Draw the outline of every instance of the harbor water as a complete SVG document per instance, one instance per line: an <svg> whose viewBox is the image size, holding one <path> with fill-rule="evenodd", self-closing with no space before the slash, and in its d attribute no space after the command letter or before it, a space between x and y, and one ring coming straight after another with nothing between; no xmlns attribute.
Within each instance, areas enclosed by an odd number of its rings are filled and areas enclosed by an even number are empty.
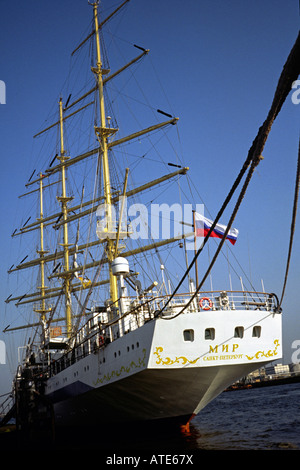
<svg viewBox="0 0 300 470"><path fill-rule="evenodd" d="M193 447L201 449L226 450L274 450L279 449L300 450L300 383L242 390L223 393L214 401L209 404L195 419L191 431L191 439Z"/></svg>
<svg viewBox="0 0 300 470"><path fill-rule="evenodd" d="M192 420L190 427L190 433L177 435L163 431L156 434L149 433L145 439L141 435L135 442L135 448L140 449L157 449L161 451L165 449L175 452L179 450L184 451L219 450L300 450L300 383L289 384L224 392L213 401ZM122 449L132 448L132 443L123 440L121 445Z"/></svg>
<svg viewBox="0 0 300 470"><path fill-rule="evenodd" d="M107 423L98 423L95 429L75 430L66 440L66 434L56 436L55 444L48 442L32 443L35 449L42 448L54 448L58 451L65 451L69 449L78 454L87 450L96 450L101 453L103 463L107 458L129 455L179 455L194 455L194 460L205 451L229 451L233 450L246 451L287 451L300 450L300 383L289 384L224 392L197 415L191 423L189 433L184 433L174 426L142 426L138 425L133 428L107 427ZM0 434L0 450L7 448L7 443ZM11 439L8 443L11 451L14 447L16 441ZM16 443L16 450L20 444ZM21 449L25 449L21 442Z"/></svg>

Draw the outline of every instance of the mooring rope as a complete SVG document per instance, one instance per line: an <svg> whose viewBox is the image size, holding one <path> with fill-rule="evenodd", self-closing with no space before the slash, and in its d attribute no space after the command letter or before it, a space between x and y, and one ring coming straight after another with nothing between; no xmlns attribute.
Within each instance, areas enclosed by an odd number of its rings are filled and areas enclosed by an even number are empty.
<svg viewBox="0 0 300 470"><path fill-rule="evenodd" d="M291 226L290 235L288 255L287 260L285 276L284 281L281 297L279 304L279 309L283 301L289 270L290 263L294 236L296 220L298 200L299 191L300 183L300 137L299 139L298 157L297 166L296 177L294 197L293 209Z"/></svg>
<svg viewBox="0 0 300 470"><path fill-rule="evenodd" d="M232 197L250 164L251 165L246 179L235 207L222 239L211 263L203 278L192 297L179 313L167 319L173 319L182 313L190 304L194 299L202 287L218 256L225 241L247 189L251 178L256 167L262 159L262 152L274 121L279 113L284 102L289 93L292 88L293 83L298 77L300 73L300 32L288 57L281 73L270 109L266 119L260 128L249 150L248 155L242 168L221 208L204 240L202 245L197 252L188 268L172 294L156 316L160 315L170 302L179 289L205 245L207 241Z"/></svg>

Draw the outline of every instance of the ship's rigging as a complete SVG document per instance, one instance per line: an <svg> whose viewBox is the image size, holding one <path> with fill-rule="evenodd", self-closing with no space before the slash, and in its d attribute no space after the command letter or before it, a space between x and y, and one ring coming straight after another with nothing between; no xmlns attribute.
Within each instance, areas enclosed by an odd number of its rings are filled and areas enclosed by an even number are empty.
<svg viewBox="0 0 300 470"><path fill-rule="evenodd" d="M93 4L95 28L88 38L95 36L96 44L96 63L91 69L95 77L96 85L70 104L70 94L64 107L62 97L59 101L59 120L37 133L35 138L56 127L59 129L58 151L50 162L49 168L34 178L35 171L32 173L26 186L30 190L21 197L40 191L40 215L35 222L30 223L28 218L20 229L14 231L13 237L37 230L40 230L40 246L37 257L28 261L27 256L18 264L10 268L9 273L38 266L40 270L40 285L36 291L17 296L10 295L5 302L16 302L17 306L40 302L38 307L34 306L34 311L40 314L41 324L49 326L50 322L61 321L53 319L53 307L46 307L46 301L60 297L63 291L65 302L65 310L66 333L69 338L73 332L71 306L71 294L75 296L90 284L91 280L84 281L85 273L92 268L96 268L105 264L109 264L108 278L92 282L93 287L110 284L110 300L117 308L118 298L116 277L112 275L111 263L119 254L120 240L128 235L127 229L121 231L121 223L117 226L113 226L111 210L123 197L129 198L187 173L188 168L170 164L180 169L131 189L127 189L128 170L124 175L123 192L113 189L111 185L111 173L108 153L116 147L176 123L178 119L158 109L159 114L167 115L170 119L117 139L111 137L117 133L119 129L111 127L110 118L106 116L103 86L148 54L149 50L135 46L143 52L113 74L103 67L100 46L99 29L106 23L106 19L99 26L97 13L98 3ZM97 102L99 109L99 122L95 122L94 128L98 146L74 157L69 157L66 150L64 125L67 120ZM103 195L94 195L91 199L72 206L73 196L67 193L67 170L72 166L94 156L98 159L97 174L101 168L103 178L102 183ZM112 236L103 236L98 239L79 244L79 223L83 217L94 215L101 203L107 207L105 232ZM61 206L60 211L44 217L43 204L43 190L55 184L61 185L61 193L55 196ZM44 232L47 227L63 231L62 239L55 251L51 253L44 249ZM154 242L126 252L122 246L124 256L133 256L139 253L149 251L179 241L175 236L160 242ZM77 254L98 246L105 246L101 261L90 255L90 261L80 266L77 261ZM54 262L52 273L47 275L47 281L58 280L61 284L57 287L45 287L45 266ZM69 114L65 113L93 93L96 99ZM70 244L69 227L72 222L78 222L76 242ZM45 181L57 173L60 174L56 181L45 185ZM37 183L40 188L32 190L30 188ZM81 312L77 317L82 317L84 308ZM75 262L71 263L71 256ZM47 320L46 313L50 314ZM24 327L37 324L33 323ZM86 308L87 302L83 302ZM121 7L128 3L124 2Z"/></svg>
<svg viewBox="0 0 300 470"><path fill-rule="evenodd" d="M300 32L283 68L271 106L267 116L252 144L247 157L232 187L220 209L208 233L204 239L203 243L195 255L190 265L165 305L162 310L164 310L177 292L188 273L198 258L215 227L247 171L246 178L231 216L222 240L219 245L211 262L202 280L197 287L195 292L186 306L177 314L179 315L187 308L197 295L202 288L204 283L212 268L221 250L234 221L237 213L244 197L255 169L263 158L262 153L273 123L280 111L284 102L300 73ZM292 246L295 226L300 178L299 169L299 152L298 159L296 175L295 191L293 207L291 231L286 271L283 289L281 299L278 309L282 303L287 278ZM300 153L300 141L299 143L299 151Z"/></svg>
<svg viewBox="0 0 300 470"><path fill-rule="evenodd" d="M298 37L281 75L270 111L251 147L242 168L200 248L195 253L183 276L173 289L164 275L164 266L158 250L170 244L185 246L186 238L193 236L196 241L195 221L191 231L173 235L158 241L149 239L135 248L129 247L132 231L130 221L124 221L125 201L143 192L178 179L187 174L188 168L175 162L168 165L179 169L131 189L129 183L130 173L127 166L122 171L111 157L115 150L146 136L176 125L178 118L160 109L158 113L170 119L122 137L118 136L117 120L108 115L109 102L105 92L105 85L146 56L149 51L136 45L143 52L112 75L103 53L100 29L129 1L127 0L99 25L98 18L98 2L92 4L94 25L92 31L74 51L73 56L92 37L95 41L95 59L90 68L96 82L72 102L70 93L65 103L61 96L58 103L58 120L35 135L39 136L57 129L56 151L45 172L32 173L27 184L28 192L21 197L37 193L39 204L37 221L32 222L29 216L13 237L39 231L39 244L34 258L27 261L28 255L8 271L19 273L38 266L38 282L35 291L16 296L12 294L5 300L20 306L31 303L38 321L23 326L7 327L5 331L33 327L33 336L27 341L25 358L16 375L15 384L16 414L24 429L29 425L27 396L29 389L41 395L31 401L38 414L46 401L53 416L70 423L82 408L76 400L84 404L84 419L94 421L95 400L111 400L109 391L121 385L129 403L119 408L119 401L110 402L106 411L109 418L113 409L118 419L121 412L125 418L157 419L163 413L165 417L194 415L223 390L224 384L254 368L254 358L263 363L281 352L281 318L277 295L263 292L236 292L231 289L231 299L226 291L212 292L213 300L199 296L231 228L255 169L262 158L262 151L273 123L299 73L300 41ZM245 175L245 180L222 239L202 279L199 283L196 265L196 287L190 279L191 270ZM92 110L94 136L83 153L70 151L65 127L74 117ZM145 270L150 282L144 289L138 278L138 260L132 262L130 271L127 258L155 251L160 262L162 281L160 286ZM170 376L179 387L186 372L190 375L192 409L188 397L173 398L166 406L156 404L163 397L154 389L162 384L162 390L170 390ZM300 178L298 165L289 251L282 298L284 293L292 245ZM84 173L83 182L77 186L77 200L69 182L79 176L81 170L70 171L93 160L93 171ZM45 190L54 190L59 209L45 212L44 201ZM178 354L173 335L168 338L166 323L162 319L174 320L181 350ZM247 338L241 346L240 355L212 356L222 345L222 352L235 351L246 334ZM45 242L47 230L55 234L56 244L49 249ZM138 406L131 389L141 377L146 380L138 390ZM109 294L95 295L96 287L109 286ZM187 277L189 293L177 295ZM257 344L268 349L267 358L260 357ZM154 388L147 398L143 391L146 383ZM86 196L86 179L93 183L91 192ZM201 353L194 341L194 333L200 339ZM214 342L216 330L221 337L219 346ZM93 94L94 100L86 104L80 103ZM55 318L60 302L63 314ZM212 359L219 361L216 368L208 363ZM126 283L135 294L128 297ZM144 405L157 393L149 408ZM208 309L202 303L203 299L210 302ZM55 324L64 321L65 330ZM192 350L197 357L186 358ZM205 315L213 307L215 315ZM237 315L243 326L236 326ZM78 389L78 384L84 385L84 391ZM189 329L185 324L185 318L190 322ZM145 260L149 268L152 261ZM261 323L269 325L265 330Z"/></svg>
<svg viewBox="0 0 300 470"><path fill-rule="evenodd" d="M65 298L65 316L67 336L72 336L71 294L76 297L83 287L87 287L92 283L88 277L85 281L85 272L104 264L111 265L112 260L118 256L118 247L122 226L112 228L112 220L111 207L121 200L121 191L112 189L111 185L108 153L114 148L172 124L176 124L177 118L158 109L157 111L170 119L121 138L115 138L119 128L112 127L105 109L104 86L116 77L148 54L149 50L139 46L133 45L142 51L139 55L115 72L111 73L109 68L104 68L100 45L100 30L109 20L125 6L126 0L110 15L98 25L98 3L93 3L94 17L94 26L92 32L72 51L72 57L90 38L95 38L96 50L96 64L91 67L96 84L82 95L72 101L70 93L65 105L59 100L59 119L39 132L33 137L38 137L55 127L59 129L59 151L51 160L48 168L33 179L35 169L25 187L29 188L33 185L39 184L39 189L30 190L20 197L40 191L40 216L35 222L29 223L29 217L20 229L14 231L13 236L22 235L35 230L40 230L40 247L37 251L38 257L29 261L25 258L17 265L10 268L9 273L37 266L40 268L40 285L36 291L17 296L10 295L5 302L16 302L17 306L39 302L39 307L35 307L34 311L40 314L41 322L45 323L47 313L51 312L51 307L46 307L46 300L60 298L63 291ZM161 314L179 290L204 248L212 230L221 217L247 171L247 177L227 227L227 234L231 227L255 168L260 163L262 151L273 122L279 112L284 101L299 73L299 36L282 71L270 111L255 139L244 164L219 212L214 219L214 223L184 274L161 311L156 314ZM72 206L73 197L66 194L66 172L68 168L93 156L98 158L98 168L103 174L103 195L86 200ZM98 145L90 150L73 157L67 156L64 143L64 123L78 113L96 104L99 108L99 122L95 122L94 129ZM108 207L106 231L109 227L117 234L115 238L103 238L79 244L79 223L82 218L95 213L102 202ZM56 196L61 205L61 211L43 217L43 190L52 185L61 184L61 194ZM188 168L182 168L133 189L127 189L128 172L125 176L123 196L131 197L154 186L187 173ZM44 248L44 231L48 226L63 230L62 248L50 254ZM106 248L101 260L95 260L90 253L90 261L80 266L77 261L77 255L94 247L105 245ZM110 268L107 279L92 282L93 287L110 284L111 302L117 306L118 298L116 280ZM159 242L155 242L130 251L124 251L123 255L127 256L156 249L179 240L175 237ZM182 309L182 313L202 288L221 250L226 238L225 234L203 278L187 306ZM45 286L45 266L49 263L54 263L52 271L48 276L48 280L63 280L63 285L49 288ZM75 244L69 244L68 228L71 222L79 222ZM73 111L73 108L94 94L94 100ZM58 180L47 184L43 182L58 173ZM52 311L51 321L55 322ZM81 318L82 313L76 316Z"/></svg>

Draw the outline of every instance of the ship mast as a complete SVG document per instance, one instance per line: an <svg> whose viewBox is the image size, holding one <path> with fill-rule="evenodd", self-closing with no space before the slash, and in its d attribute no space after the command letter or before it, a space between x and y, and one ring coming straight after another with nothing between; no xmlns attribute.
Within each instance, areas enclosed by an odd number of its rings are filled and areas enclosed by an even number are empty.
<svg viewBox="0 0 300 470"><path fill-rule="evenodd" d="M106 22L130 0L125 0L116 10L100 23L98 21L98 2L93 3L94 28L91 34L73 51L72 55L95 34L96 44L96 66L91 68L95 77L96 85L82 96L63 108L62 98L59 102L59 120L39 132L36 137L58 126L60 133L60 148L59 155L52 160L48 169L36 179L31 179L26 183L26 188L39 182L41 214L40 219L30 224L25 224L11 235L14 237L40 228L41 246L37 258L24 262L27 257L22 260L17 266L11 266L9 273L33 267L39 265L41 269L41 285L36 292L23 294L15 297L11 295L6 299L6 303L17 301L17 306L39 301L41 301L38 311L43 321L47 321L46 314L52 310L46 308L45 300L50 298L59 297L64 293L66 332L68 337L72 337L74 325L72 321L71 300L71 294L82 289L82 285L72 284L72 280L77 272L83 271L97 267L99 263L108 264L109 268L109 279L104 279L94 284L95 287L109 283L110 287L110 300L113 306L118 308L118 292L117 279L112 272L112 262L119 254L118 246L119 240L124 238L129 234L121 228L122 214L122 202L118 225L113 217L113 205L118 203L123 198L131 197L166 181L187 173L188 168L184 167L134 188L127 190L128 169L126 169L122 195L118 191L112 190L110 179L109 156L110 149L170 125L175 125L179 118L168 115L170 119L164 122L160 122L118 139L108 139L119 130L111 127L106 116L104 94L103 90L106 83L134 64L150 51L137 46L143 52L113 73L103 67L101 57L100 40L99 31ZM88 103L67 115L63 114L95 91L98 95L99 107L99 122L94 128L98 143L96 147L72 158L67 156L64 146L64 122L93 103ZM74 198L67 196L66 181L67 168L97 154L101 157L104 194L99 197L71 206L67 203ZM74 220L93 214L98 208L98 203L104 206L106 210L104 227L96 230L98 240L93 240L76 247L69 243L68 227ZM59 212L43 216L42 189L61 182L61 195L56 197L61 207ZM80 266L74 267L70 265L70 258L75 252L105 244L106 256ZM49 225L58 230L63 224L63 232L62 249L46 255L44 249L43 230ZM58 264L47 279L63 278L63 286L49 288L45 287L45 264L64 259L64 265L62 271L57 271ZM169 239L143 246L123 253L125 257L152 250L170 243L178 243L178 236ZM56 173L60 173L60 180L43 186L43 179L51 177ZM26 325L19 327L5 329L9 331L28 327L33 325ZM55 158L60 162L52 167ZM28 191L24 196L35 191ZM182 238L192 235L184 234Z"/></svg>
<svg viewBox="0 0 300 470"><path fill-rule="evenodd" d="M103 89L103 74L105 71L102 67L99 32L98 13L98 3L93 3L93 4L96 44L96 67L92 67L92 70L95 75L97 84L99 99L100 122L100 126L95 128L95 132L101 148L103 168L104 196L105 200L107 228L108 234L113 230L112 219L112 203L110 179L108 151L108 136L117 131L118 130L106 126L106 119L104 98ZM111 264L116 255L115 250L115 242L110 236L107 240L107 256L109 264L109 270L110 292L111 300L114 306L117 307L118 294L117 281L116 277L112 273Z"/></svg>
<svg viewBox="0 0 300 470"><path fill-rule="evenodd" d="M46 313L52 310L46 308L45 297L45 292L46 288L45 283L45 262L44 260L45 254L49 252L44 250L44 227L43 218L44 220L43 211L43 181L42 174L40 174L39 194L40 204L40 217L39 221L40 225L40 249L36 251L40 257L39 264L40 262L40 269L41 285L37 288L40 290L41 298L41 303L39 308L34 308L34 311L40 315L41 320L42 324L45 324L46 318Z"/></svg>
<svg viewBox="0 0 300 470"><path fill-rule="evenodd" d="M66 317L66 332L68 337L70 337L72 332L71 302L70 284L71 276L69 272L69 253L68 230L68 223L63 224L63 242L61 245L63 246L64 262L64 270L63 274L64 280L65 312ZM66 221L68 217L68 209L67 205L73 198L67 196L66 189L66 175L65 162L70 158L66 156L66 152L64 148L63 116L63 108L62 99L60 99L59 104L60 139L60 155L57 157L61 164L62 195L57 197L57 199L61 204L63 221Z"/></svg>

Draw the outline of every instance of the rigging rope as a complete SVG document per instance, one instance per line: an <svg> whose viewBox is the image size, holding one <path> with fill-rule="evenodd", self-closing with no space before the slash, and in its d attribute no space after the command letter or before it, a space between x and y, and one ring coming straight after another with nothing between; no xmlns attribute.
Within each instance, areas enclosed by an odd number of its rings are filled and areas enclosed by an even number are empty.
<svg viewBox="0 0 300 470"><path fill-rule="evenodd" d="M297 209L299 189L300 185L300 140L299 138L298 158L297 165L296 180L295 185L294 202L293 207L292 220L290 234L289 248L287 260L286 269L283 287L281 297L279 304L279 308L280 308L283 300L286 286L289 269L292 249L295 228Z"/></svg>
<svg viewBox="0 0 300 470"><path fill-rule="evenodd" d="M166 303L156 315L160 315L170 302L177 292L203 249L207 241L232 197L250 164L251 165L243 187L223 237L211 263L201 282L187 304L183 308L180 312L171 318L173 319L179 315L187 308L197 295L214 264L225 241L246 191L255 168L259 163L262 158L262 152L273 123L280 111L282 106L292 87L293 82L297 79L300 73L300 32L288 57L278 81L274 96L273 101L266 119L260 128L249 150L248 155L241 170L216 217L200 248L195 255L190 265L170 297Z"/></svg>

